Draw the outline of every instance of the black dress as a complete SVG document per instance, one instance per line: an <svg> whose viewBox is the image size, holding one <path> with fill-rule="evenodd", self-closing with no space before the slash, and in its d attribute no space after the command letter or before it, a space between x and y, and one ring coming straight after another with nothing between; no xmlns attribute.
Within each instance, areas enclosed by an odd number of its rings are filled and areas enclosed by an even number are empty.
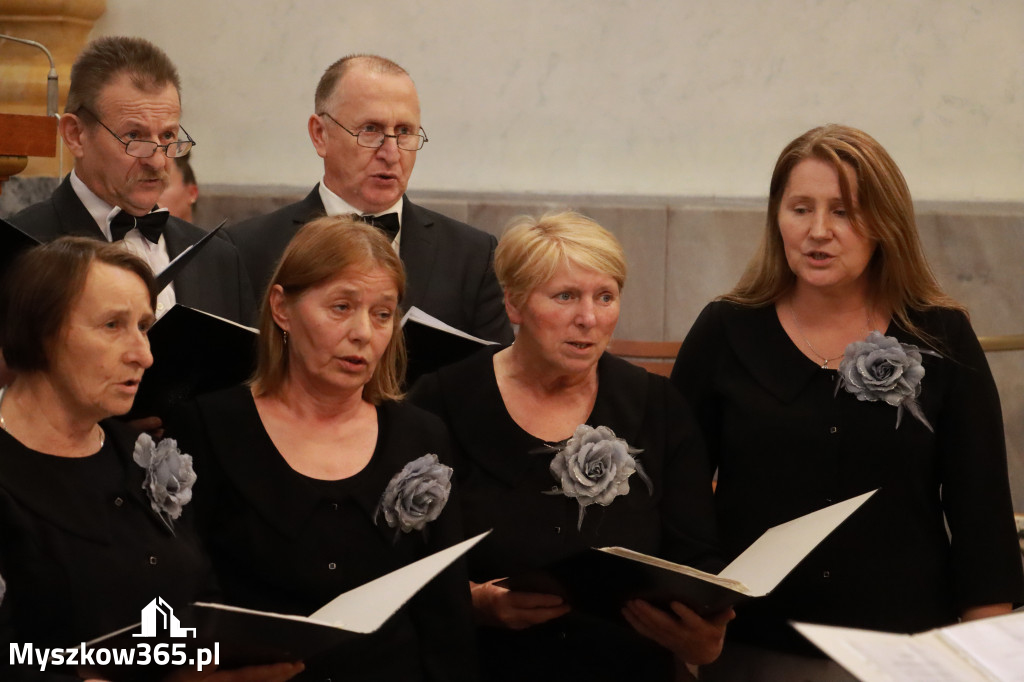
<svg viewBox="0 0 1024 682"><path fill-rule="evenodd" d="M623 546L700 568L717 570L717 549L710 476L699 432L686 404L668 382L609 354L598 361L598 395L587 424L608 426L631 446L644 450L636 457L653 482L653 495L636 474L630 478L630 491L607 506L589 505L578 531L578 502L563 495L543 495L559 482L550 473L551 452L537 453L543 442L518 427L506 410L493 371L493 347L421 379L409 399L444 418L457 444L456 476L462 485L463 514L468 533L495 529L469 556L471 579L481 582L534 569L592 546ZM635 633L624 620L613 622L575 613L520 631L487 627L477 629L485 680L671 680L673 661L668 651Z"/></svg>
<svg viewBox="0 0 1024 682"><path fill-rule="evenodd" d="M175 608L215 596L212 572L184 516L173 522L174 533L153 510L142 486L146 472L132 460L136 432L115 420L102 421L106 444L94 455L82 458L56 457L31 450L4 431L0 431L0 572L7 585L0 612L0 632L5 642L32 643L36 648L73 646L138 622L142 608L158 596ZM9 660L5 647L3 665Z"/></svg>
<svg viewBox="0 0 1024 682"><path fill-rule="evenodd" d="M377 408L379 439L369 464L356 475L336 482L313 479L294 471L278 452L264 428L248 387L238 387L202 397L168 423L168 430L195 459L205 476L194 488L198 523L228 604L280 613L309 615L336 596L463 539L455 491L442 513L421 532L401 533L375 517L378 502L388 483L408 462L431 452L447 463L450 446L446 430L436 418L408 404L386 403ZM438 576L377 631L307 661L303 680L451 680L476 679L468 586L464 566L460 561Z"/></svg>
<svg viewBox="0 0 1024 682"><path fill-rule="evenodd" d="M923 355L924 375L918 400L935 433L906 411L897 430L896 408L881 402L862 402L842 388L835 394L836 370L820 368L793 345L779 322L773 305L754 309L716 301L705 308L683 343L671 379L694 405L719 479L715 502L723 541L730 557L739 553L770 526L878 487L880 491L828 538L769 596L741 606L729 630L729 639L792 653L813 654L817 651L787 625L787 619L900 632L916 632L953 623L965 607L1022 600L1024 592L1009 489L1001 414L997 392L982 350L967 319L957 311L937 310L915 315L915 324L941 342L940 357ZM893 324L886 334L925 349L929 345Z"/></svg>

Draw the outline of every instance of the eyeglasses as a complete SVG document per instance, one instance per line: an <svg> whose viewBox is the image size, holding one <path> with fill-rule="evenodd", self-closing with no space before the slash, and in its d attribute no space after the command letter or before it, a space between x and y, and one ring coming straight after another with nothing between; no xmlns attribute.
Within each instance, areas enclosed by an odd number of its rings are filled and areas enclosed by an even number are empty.
<svg viewBox="0 0 1024 682"><path fill-rule="evenodd" d="M325 116L352 136L356 137L356 141L359 146L376 149L381 147L388 138L394 138L399 149L410 151L417 151L422 148L425 143L429 141L424 130L420 128L421 133L410 133L388 134L377 131L367 131L353 132L340 123L329 114L321 111L319 115Z"/></svg>
<svg viewBox="0 0 1024 682"><path fill-rule="evenodd" d="M90 110L83 106L77 110L87 113L113 136L120 143L125 146L125 150L128 155L137 158L150 158L156 153L157 149L162 149L168 158L176 158L184 156L197 144L179 123L181 130L186 136L188 140L179 140L162 145L152 141L144 140L133 140L125 141L106 125Z"/></svg>

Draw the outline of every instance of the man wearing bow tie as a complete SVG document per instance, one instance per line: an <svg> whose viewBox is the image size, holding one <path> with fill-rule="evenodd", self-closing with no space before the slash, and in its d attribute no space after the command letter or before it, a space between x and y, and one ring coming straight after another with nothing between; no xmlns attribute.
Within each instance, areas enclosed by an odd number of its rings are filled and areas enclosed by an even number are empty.
<svg viewBox="0 0 1024 682"><path fill-rule="evenodd" d="M512 330L504 310L503 297L492 268L495 237L412 203L404 195L418 152L428 140L420 124L420 109L416 88L407 72L394 62L378 56L358 55L341 59L326 70L315 91L315 109L307 124L312 144L325 165L323 179L303 200L228 228L251 277L257 299L261 298L286 245L303 224L321 215L358 214L387 233L407 270L406 308L414 306L465 332L490 340L512 342Z"/></svg>
<svg viewBox="0 0 1024 682"><path fill-rule="evenodd" d="M105 37L88 44L73 66L66 110L59 123L59 132L75 159L74 168L50 197L16 214L10 221L43 242L65 235L76 235L123 242L126 248L145 259L156 273L205 234L200 228L173 217L164 209L156 209L157 200L168 183L169 167L196 144L180 124L180 81L175 67L165 53L147 41L137 38ZM250 323L255 307L252 289L238 253L228 240L213 238L201 249L158 297L156 315L160 316L176 302L239 322Z"/></svg>

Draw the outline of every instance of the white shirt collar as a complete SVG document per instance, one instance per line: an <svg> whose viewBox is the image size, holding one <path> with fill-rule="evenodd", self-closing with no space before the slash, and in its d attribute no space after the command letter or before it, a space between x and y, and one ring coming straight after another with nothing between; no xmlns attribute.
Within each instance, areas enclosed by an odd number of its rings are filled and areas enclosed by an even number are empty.
<svg viewBox="0 0 1024 682"><path fill-rule="evenodd" d="M361 215L364 213L353 207L328 188L324 179L322 179L319 185L319 194L327 215L332 216L347 214L354 214ZM401 221L404 201L404 197L400 197L394 205L383 211L371 214L377 216L392 213L398 213L399 226L401 226Z"/></svg>
<svg viewBox="0 0 1024 682"><path fill-rule="evenodd" d="M111 218L120 212L120 208L109 204L93 192L77 175L73 168L70 174L70 181L73 189L108 241L111 239L109 224Z"/></svg>

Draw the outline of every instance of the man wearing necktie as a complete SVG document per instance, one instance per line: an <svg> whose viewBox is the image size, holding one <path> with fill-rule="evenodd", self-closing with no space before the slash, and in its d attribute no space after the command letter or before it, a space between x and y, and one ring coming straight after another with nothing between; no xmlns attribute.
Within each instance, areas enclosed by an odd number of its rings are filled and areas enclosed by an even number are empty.
<svg viewBox="0 0 1024 682"><path fill-rule="evenodd" d="M67 105L57 128L75 160L74 168L50 197L13 216L9 221L43 242L68 234L123 242L126 248L146 260L156 273L163 269L171 260L202 237L206 232L157 208L157 201L167 184L173 159L188 153L195 142L180 125L180 81L175 67L165 53L144 39L106 36L89 43L73 65ZM158 297L156 315L163 315L175 302L239 322L249 323L255 311L252 289L238 253L228 240L214 237L201 249Z"/></svg>
<svg viewBox="0 0 1024 682"><path fill-rule="evenodd" d="M387 232L407 271L407 289L403 308L415 306L453 326L477 337L508 343L514 338L491 262L496 241L493 236L410 202L404 195L419 151L428 140L421 125L418 95L410 75L396 63L378 56L357 55L343 58L327 68L316 89L314 111L308 121L308 134L325 167L322 181L301 201L227 228L242 257L254 287L256 298L260 299L287 244L302 225L318 216L351 213Z"/></svg>

